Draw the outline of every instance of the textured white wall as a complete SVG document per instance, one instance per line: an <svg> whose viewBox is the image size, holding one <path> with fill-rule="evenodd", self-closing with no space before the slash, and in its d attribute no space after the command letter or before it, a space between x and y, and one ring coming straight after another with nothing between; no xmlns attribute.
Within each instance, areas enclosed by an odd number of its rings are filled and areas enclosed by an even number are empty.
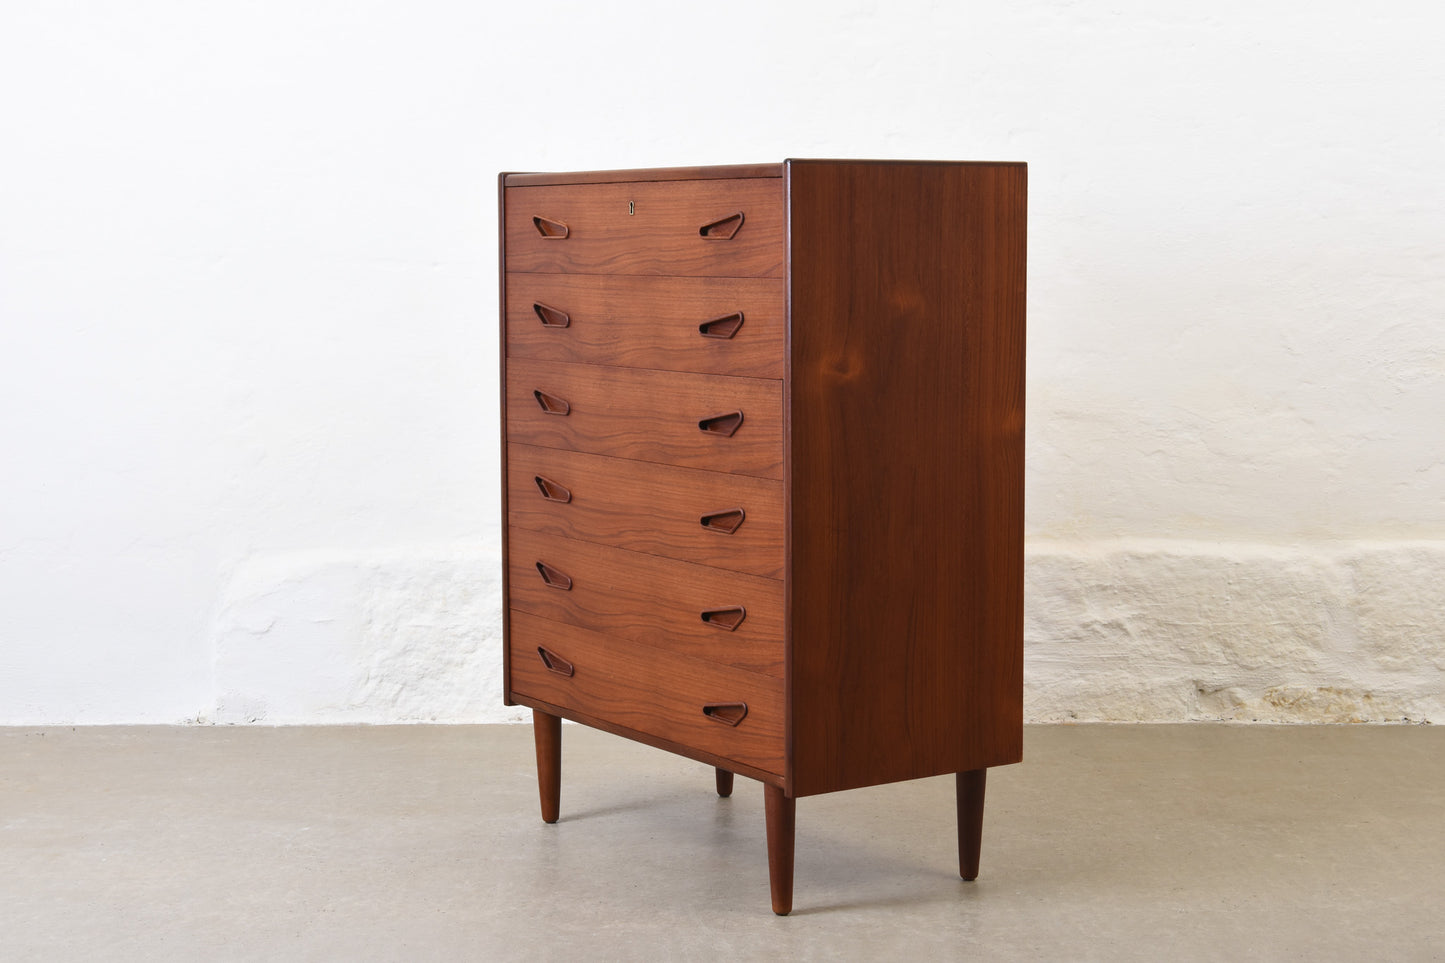
<svg viewBox="0 0 1445 963"><path fill-rule="evenodd" d="M1445 187L1445 70L1436 48L1445 18L1435 3L1142 3L649 3L273 2L229 6L143 1L7 5L0 27L0 723L216 720L284 722L499 719L495 172L779 160L790 155L1028 160L1031 166L1028 680L1032 719L1445 719Z"/></svg>

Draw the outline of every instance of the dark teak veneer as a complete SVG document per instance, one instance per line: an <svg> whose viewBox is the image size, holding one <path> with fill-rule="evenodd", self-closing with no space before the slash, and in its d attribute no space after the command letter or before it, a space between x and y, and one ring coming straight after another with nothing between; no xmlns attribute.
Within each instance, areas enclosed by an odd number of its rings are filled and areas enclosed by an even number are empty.
<svg viewBox="0 0 1445 963"><path fill-rule="evenodd" d="M778 165L501 175L505 702L533 708L543 820L559 818L561 718L567 718L713 765L718 796L730 796L735 773L763 782L773 911L791 911L796 798L955 772L960 876L977 877L986 769L1022 759L1023 470L1025 339L1026 164L1008 163L791 160Z"/></svg>

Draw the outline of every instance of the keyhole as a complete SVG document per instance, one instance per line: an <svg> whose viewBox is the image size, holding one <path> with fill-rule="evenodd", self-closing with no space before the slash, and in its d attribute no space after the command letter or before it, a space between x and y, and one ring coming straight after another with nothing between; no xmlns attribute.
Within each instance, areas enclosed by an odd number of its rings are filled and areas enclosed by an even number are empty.
<svg viewBox="0 0 1445 963"><path fill-rule="evenodd" d="M629 214L630 216L635 214L635 209L634 202L630 200L629 203Z"/></svg>

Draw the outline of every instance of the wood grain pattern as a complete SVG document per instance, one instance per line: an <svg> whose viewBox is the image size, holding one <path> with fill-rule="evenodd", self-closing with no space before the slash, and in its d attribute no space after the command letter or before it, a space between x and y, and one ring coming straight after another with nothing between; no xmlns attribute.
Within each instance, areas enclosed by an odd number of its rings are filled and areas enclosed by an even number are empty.
<svg viewBox="0 0 1445 963"><path fill-rule="evenodd" d="M507 500L510 526L776 579L784 574L782 482L524 445L508 446ZM705 528L699 520L707 513L735 507L745 509L745 520L732 535L720 535ZM546 499L536 482L538 477L565 487L571 498L565 502Z"/></svg>
<svg viewBox="0 0 1445 963"><path fill-rule="evenodd" d="M498 220L499 302L502 318L505 319L507 300L505 260L506 256L505 233L505 185L508 174L504 172L498 174ZM506 326L504 321L499 327L499 356L501 360L499 409L501 449L500 453L503 479L507 473L507 386L505 365L506 349ZM502 651L503 666L503 704L509 706L514 705L510 685L510 664L505 644ZM509 634L508 615L509 610L507 578L504 565L502 576L502 634L504 640ZM503 522L501 534L501 553L505 560L508 552L508 538L507 525ZM501 494L501 519L506 520L508 512L506 488L504 483Z"/></svg>
<svg viewBox="0 0 1445 963"><path fill-rule="evenodd" d="M645 277L518 273L507 277L506 347L509 357L782 379L786 293L778 279ZM737 313L743 314L743 323L732 338L705 338L698 330L703 323ZM571 322L564 328L544 327L534 307L539 304L565 311Z"/></svg>
<svg viewBox="0 0 1445 963"><path fill-rule="evenodd" d="M759 477L782 478L782 386L777 381L523 360L507 361L508 438L515 442ZM699 420L734 410L744 411L744 423L731 437L699 431ZM566 401L570 412L564 416L545 413L533 396L538 390Z"/></svg>
<svg viewBox="0 0 1445 963"><path fill-rule="evenodd" d="M742 277L781 276L784 263L781 180L775 177L523 187L506 187L506 270L513 272L562 272L588 274L663 275ZM738 212L744 213L744 224L730 240L720 240L701 236L701 227ZM566 238L543 237L533 222L536 216L567 225Z"/></svg>
<svg viewBox="0 0 1445 963"><path fill-rule="evenodd" d="M510 641L514 689L519 694L606 719L618 725L700 749L718 757L774 773L781 772L783 757L783 691L781 680L664 651L514 611ZM745 701L749 711L737 727L713 721L701 712L706 703ZM548 671L534 651L540 644L556 651L576 666L575 675L567 679Z"/></svg>
<svg viewBox="0 0 1445 963"><path fill-rule="evenodd" d="M729 768L736 773L764 784L781 786L783 782L782 772L771 772L708 752L696 747L623 726L598 716L522 694L516 694L516 704L535 709L646 745L700 762L707 766L719 768Z"/></svg>
<svg viewBox="0 0 1445 963"><path fill-rule="evenodd" d="M694 657L778 677L782 674L783 587L781 582L519 529L513 531L508 567L513 609ZM747 614L732 631L703 621L702 613L741 605ZM538 561L571 577L571 588L563 591L546 584L535 568Z"/></svg>
<svg viewBox="0 0 1445 963"><path fill-rule="evenodd" d="M791 795L805 795L1009 763L1021 758L1022 715L1024 315L1026 169L1021 165L929 165L792 162L786 165L791 229L790 479L789 644Z"/></svg>
<svg viewBox="0 0 1445 963"><path fill-rule="evenodd" d="M778 178L782 176L782 165L777 163L746 165L727 165L574 172L529 172L504 175L506 186L532 186L566 184L588 184L618 182L724 179L729 178Z"/></svg>

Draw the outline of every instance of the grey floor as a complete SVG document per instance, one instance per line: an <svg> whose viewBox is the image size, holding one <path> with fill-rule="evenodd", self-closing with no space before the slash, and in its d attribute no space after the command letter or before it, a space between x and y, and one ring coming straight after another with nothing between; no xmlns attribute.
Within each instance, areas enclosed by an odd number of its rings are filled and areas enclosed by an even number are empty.
<svg viewBox="0 0 1445 963"><path fill-rule="evenodd" d="M612 959L1445 960L1445 731L1428 727L1035 726L1027 731L1025 763L990 772L981 877L967 884L956 877L952 784L948 777L799 800L794 915L783 920L769 911L760 786L740 778L733 799L717 799L708 767L579 727L565 728L562 822L546 827L538 818L530 729L502 727L166 728L0 729L0 959L608 960Z"/></svg>

